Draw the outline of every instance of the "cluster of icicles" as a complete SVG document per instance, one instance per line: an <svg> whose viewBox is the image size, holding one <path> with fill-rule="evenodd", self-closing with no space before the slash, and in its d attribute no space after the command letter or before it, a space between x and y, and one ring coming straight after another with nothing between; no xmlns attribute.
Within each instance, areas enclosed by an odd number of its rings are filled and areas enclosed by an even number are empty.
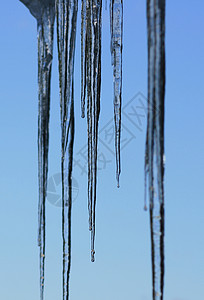
<svg viewBox="0 0 204 300"><path fill-rule="evenodd" d="M45 205L47 185L48 163L50 88L51 72L53 53L53 37L55 16L57 21L57 31L59 74L61 121L61 163L62 185L62 226L63 248L63 300L69 300L69 283L71 260L71 237L72 177L74 130L74 64L76 29L78 6L78 0L19 0L26 5L37 21L38 41L38 103L39 107L38 124L39 205L39 225L38 242L40 249L40 299L44 299L45 230ZM148 114L145 161L145 191L148 182L152 256L153 300L162 300L164 283L164 191L163 187L164 169L164 110L165 76L165 0L147 0L148 55ZM88 195L89 229L91 233L91 260L94 261L95 219L97 172L97 149L101 91L101 38L102 16L102 0L81 0L81 116L85 117L85 101L87 108L88 147ZM110 14L111 52L113 69L114 97L115 145L116 161L116 179L119 188L120 164L121 107L122 79L123 13L123 0L110 0Z"/></svg>

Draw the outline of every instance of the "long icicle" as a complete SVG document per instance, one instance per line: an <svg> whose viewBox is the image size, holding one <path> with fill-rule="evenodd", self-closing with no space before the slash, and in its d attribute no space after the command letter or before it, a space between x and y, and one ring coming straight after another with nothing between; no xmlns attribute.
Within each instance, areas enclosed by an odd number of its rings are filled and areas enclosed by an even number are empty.
<svg viewBox="0 0 204 300"><path fill-rule="evenodd" d="M115 132L115 141L116 163L116 175L117 185L119 188L119 177L121 172L120 151L121 126L121 110L122 88L122 59L123 37L123 0L110 0L110 20L111 42L111 53L113 69L114 85L114 110Z"/></svg>
<svg viewBox="0 0 204 300"><path fill-rule="evenodd" d="M152 288L153 300L163 300L164 284L164 183L164 115L165 81L165 0L147 0L147 17L148 39L148 118L146 142L145 167L145 176L148 175L148 179L150 214L151 239L152 257L152 276L153 286Z"/></svg>
<svg viewBox="0 0 204 300"><path fill-rule="evenodd" d="M86 50L86 17L87 19L86 12L86 0L82 0L81 5L81 115L83 119L85 116L85 106L86 88L86 54L85 56Z"/></svg>
<svg viewBox="0 0 204 300"><path fill-rule="evenodd" d="M73 154L74 130L74 60L75 50L76 28L77 20L78 0L57 0L56 3L57 29L58 49L59 71L60 96L61 118L61 126L62 134L61 138L62 148L61 166L62 178L62 226L63 248L63 300L69 300L69 282L71 263L71 220L72 198L72 176Z"/></svg>
<svg viewBox="0 0 204 300"><path fill-rule="evenodd" d="M45 204L47 188L48 160L49 136L49 125L50 103L50 91L51 71L53 52L53 37L55 13L55 0L48 0L44 2L38 2L37 6L35 1L20 0L30 11L37 21L38 41L38 170L39 192L38 217L38 244L40 248L40 299L43 300L44 296L44 290L45 246Z"/></svg>
<svg viewBox="0 0 204 300"><path fill-rule="evenodd" d="M82 0L82 25L81 23L82 57L81 61L82 63L82 87L81 85L82 93L82 116L84 115L85 99L85 94L87 94L87 120L88 142L88 199L89 221L89 228L91 232L91 261L94 262L95 258L94 256L95 252L95 221L96 199L97 169L97 155L98 133L98 125L100 109L101 83L101 24L102 4L102 0ZM82 53L84 49L86 53Z"/></svg>
<svg viewBox="0 0 204 300"><path fill-rule="evenodd" d="M93 103L92 107L93 111L92 112L93 124L92 143L93 147L92 149L92 153L93 161L92 159L93 169L93 186L92 221L91 244L91 259L93 263L95 259L94 255L95 253L95 222L96 200L96 195L97 173L97 155L98 133L98 127L100 108L101 84L101 26L102 0L93 0L92 3L92 15L93 45L92 64L89 60L90 65L90 69L92 68L92 84L92 99Z"/></svg>
<svg viewBox="0 0 204 300"><path fill-rule="evenodd" d="M43 9L42 18L41 20L38 20L37 29L38 27L38 82L39 90L38 99L39 97L38 106L39 106L38 111L38 159L39 163L38 167L39 187L39 234L38 241L40 249L40 299L42 300L44 297L44 274L45 252L45 204L47 188L48 161L49 131L50 96L51 65L53 53L53 38L54 16L54 4Z"/></svg>

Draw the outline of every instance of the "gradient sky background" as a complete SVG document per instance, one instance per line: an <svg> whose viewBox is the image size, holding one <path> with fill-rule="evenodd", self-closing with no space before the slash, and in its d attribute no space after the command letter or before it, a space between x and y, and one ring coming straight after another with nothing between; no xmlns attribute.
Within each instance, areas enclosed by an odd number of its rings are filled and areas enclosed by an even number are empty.
<svg viewBox="0 0 204 300"><path fill-rule="evenodd" d="M165 300L202 300L204 293L204 199L203 195L204 169L204 135L203 131L204 99L204 41L203 0L193 1L167 1L166 16L166 59L167 69L165 131L166 167L165 178L166 222L165 240L166 258L165 281ZM146 114L142 111L137 111L143 115L140 126L133 124L123 112L123 136L129 143L122 149L122 169L120 190L116 188L113 142L105 139L103 128L109 129L113 113L112 69L110 63L109 11L103 9L103 40L102 91L100 125L100 138L99 151L108 161L105 166L101 161L98 176L97 218L96 231L96 263L90 263L90 238L88 228L87 199L87 175L76 165L73 174L78 186L78 193L73 204L71 291L70 300L122 300L126 299L151 300L151 272L149 214L143 211L144 186L143 177ZM0 49L1 53L0 90L1 107L0 114L1 165L0 196L1 203L0 216L0 298L6 300L39 300L39 254L37 244L37 212L38 192L37 169L37 46L36 21L20 1L2 1L0 15ZM146 1L124 0L123 103L124 107L136 95L132 103L137 105L141 101L146 106L147 80ZM47 235L45 300L62 299L62 262L61 209L50 203L51 197L47 204ZM57 51L55 39L51 99L49 178L60 172L60 126ZM80 16L79 14L78 23L75 76L75 118L76 122L74 157L83 165L87 162L80 155L80 151L86 144L86 120L80 119ZM60 194L60 184L56 191Z"/></svg>

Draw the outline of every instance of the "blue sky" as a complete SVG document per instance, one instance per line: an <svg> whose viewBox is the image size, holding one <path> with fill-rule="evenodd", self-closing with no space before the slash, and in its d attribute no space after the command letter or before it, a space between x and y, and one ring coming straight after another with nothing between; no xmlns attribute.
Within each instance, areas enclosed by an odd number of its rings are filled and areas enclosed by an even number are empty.
<svg viewBox="0 0 204 300"><path fill-rule="evenodd" d="M151 300L151 273L149 215L143 211L144 186L143 179L144 149L146 114L141 110L141 122L128 119L125 114L132 103L146 105L147 85L146 1L124 1L123 105L128 107L123 112L123 137L121 187L117 190L115 176L115 165L112 139L107 140L104 133L110 132L113 113L112 69L110 64L109 31L109 12L103 9L103 38L102 91L100 125L99 161L96 236L96 263L90 263L90 238L88 230L87 197L87 176L81 169L86 163L81 154L86 144L86 120L80 119L80 25L78 21L75 78L75 120L76 126L74 152L74 159L81 164L75 166L73 175L76 181L77 194L73 204L71 292L70 300L97 300L128 299ZM165 183L166 222L165 241L166 256L165 285L165 300L202 300L204 293L204 240L203 236L204 220L203 182L204 178L204 135L203 131L204 93L203 89L204 73L204 61L203 20L204 2L198 1L167 1L166 20L166 73L167 77L166 90L165 138L166 160ZM1 208L0 213L0 235L1 239L0 258L0 299L35 300L39 298L39 267L37 240L37 210L38 194L37 171L37 48L36 21L19 1L10 0L2 3L0 22L1 50L0 95L1 100L0 121L1 152L0 161L1 170L0 191ZM53 300L61 298L62 270L61 209L52 204L51 195L47 203L47 242L45 299ZM49 173L50 181L60 170L60 123L57 55L55 42L51 98ZM56 193L60 192L59 184Z"/></svg>

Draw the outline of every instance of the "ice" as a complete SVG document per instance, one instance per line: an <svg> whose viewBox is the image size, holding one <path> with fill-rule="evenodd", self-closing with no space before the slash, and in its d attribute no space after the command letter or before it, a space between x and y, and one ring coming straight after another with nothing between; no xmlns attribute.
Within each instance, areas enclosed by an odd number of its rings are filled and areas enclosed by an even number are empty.
<svg viewBox="0 0 204 300"><path fill-rule="evenodd" d="M97 175L97 157L98 135L98 126L100 109L101 87L101 26L102 0L96 0L90 1L82 0L81 32L82 50L81 54L82 84L81 88L82 90L82 116L84 116L85 98L85 94L87 99L87 120L88 142L88 199L89 221L89 228L91 232L91 261L94 262L95 249L95 221L96 199Z"/></svg>
<svg viewBox="0 0 204 300"><path fill-rule="evenodd" d="M146 177L148 182L150 218L151 236L152 260L153 300L163 300L164 282L164 158L164 109L165 87L165 0L160 1L148 0L147 3L147 17L148 39L148 117L146 141L145 168L145 190L146 188Z"/></svg>
<svg viewBox="0 0 204 300"><path fill-rule="evenodd" d="M59 72L60 99L61 117L61 152L62 150L61 159L62 187L62 227L63 249L63 300L69 300L69 283L71 263L71 220L72 198L72 177L73 155L74 131L74 60L75 50L76 28L77 20L78 0L72 0L68 1L62 0L57 0L56 3L57 30L58 50Z"/></svg>
<svg viewBox="0 0 204 300"><path fill-rule="evenodd" d="M123 0L110 0L110 20L111 42L111 52L113 69L114 85L114 110L115 132L115 141L116 163L116 175L117 185L119 188L119 177L121 172L120 151L121 127L121 111L122 89L122 59L123 37Z"/></svg>

